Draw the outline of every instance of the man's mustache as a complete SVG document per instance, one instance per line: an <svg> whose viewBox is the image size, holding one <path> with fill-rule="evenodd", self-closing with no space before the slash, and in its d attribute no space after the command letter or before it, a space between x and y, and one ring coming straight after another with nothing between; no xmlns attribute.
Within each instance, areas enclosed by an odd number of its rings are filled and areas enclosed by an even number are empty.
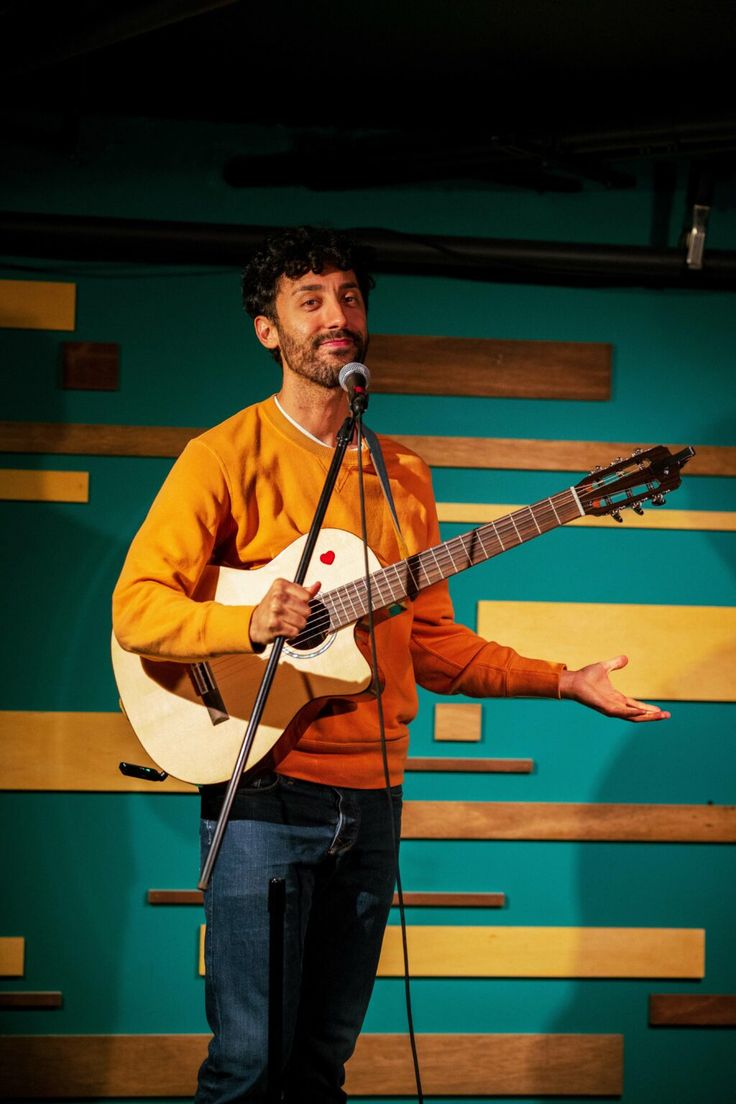
<svg viewBox="0 0 736 1104"><path fill-rule="evenodd" d="M313 339L313 347L317 348L321 345L328 342L340 339L350 339L357 347L360 343L360 336L349 329L340 329Z"/></svg>

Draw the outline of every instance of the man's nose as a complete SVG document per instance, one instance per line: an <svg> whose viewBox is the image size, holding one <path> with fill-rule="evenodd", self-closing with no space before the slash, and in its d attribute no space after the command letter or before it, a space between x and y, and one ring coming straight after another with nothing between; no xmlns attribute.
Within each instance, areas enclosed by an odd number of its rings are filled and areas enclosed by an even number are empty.
<svg viewBox="0 0 736 1104"><path fill-rule="evenodd" d="M344 306L340 299L336 298L328 300L325 305L325 321L326 325L332 328L341 328L346 326L347 322L347 318Z"/></svg>

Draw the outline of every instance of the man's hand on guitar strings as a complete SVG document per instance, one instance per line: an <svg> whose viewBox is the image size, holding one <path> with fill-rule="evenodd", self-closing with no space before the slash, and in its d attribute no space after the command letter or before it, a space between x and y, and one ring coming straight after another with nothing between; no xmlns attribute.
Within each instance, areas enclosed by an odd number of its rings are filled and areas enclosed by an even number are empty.
<svg viewBox="0 0 736 1104"><path fill-rule="evenodd" d="M311 611L308 603L319 591L321 583L317 581L306 588L284 579L276 579L252 613L250 625L250 640L255 645L266 646L280 636L290 639L299 635L305 627Z"/></svg>
<svg viewBox="0 0 736 1104"><path fill-rule="evenodd" d="M574 671L565 670L560 675L560 697L577 701L608 716L636 722L664 720L670 718L670 713L661 709L657 706L642 702L627 696L614 687L610 680L610 672L625 667L628 663L628 658L622 654L611 659L595 663Z"/></svg>

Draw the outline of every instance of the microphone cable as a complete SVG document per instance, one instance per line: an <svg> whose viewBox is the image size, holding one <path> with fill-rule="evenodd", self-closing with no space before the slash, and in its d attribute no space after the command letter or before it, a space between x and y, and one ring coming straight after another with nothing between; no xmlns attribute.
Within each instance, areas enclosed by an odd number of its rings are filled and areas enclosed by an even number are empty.
<svg viewBox="0 0 736 1104"><path fill-rule="evenodd" d="M395 828L390 776L377 654L368 551L367 526L364 483L362 418L358 417L356 421L357 431L359 494L365 577L368 611L368 627L371 651L371 662L378 717L383 768L388 806L392 841L396 863L396 879L404 968L404 989L408 1029L417 1094L417 1104L424 1104L424 1099L417 1050L412 1007L405 911L399 859L399 841Z"/></svg>

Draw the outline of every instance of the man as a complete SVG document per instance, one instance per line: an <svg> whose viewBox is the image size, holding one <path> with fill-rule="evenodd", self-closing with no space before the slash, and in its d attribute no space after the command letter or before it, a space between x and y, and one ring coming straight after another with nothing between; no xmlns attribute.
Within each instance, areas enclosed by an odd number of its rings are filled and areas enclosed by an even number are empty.
<svg viewBox="0 0 736 1104"><path fill-rule="evenodd" d="M239 790L206 896L206 1003L214 1038L199 1078L198 1104L265 1100L266 1085L268 978L268 881L277 876L286 880L284 1051L284 1099L295 1104L344 1102L344 1064L352 1053L370 995L393 891L407 728L417 708L416 683L445 694L567 696L614 717L644 722L668 716L657 708L622 696L609 682L609 671L627 662L623 656L573 672L547 661L526 659L455 624L446 585L441 583L420 592L405 612L376 627L390 790L385 787L376 700L369 694L323 702L298 714L268 760L248 772ZM343 364L363 358L367 348L367 301L372 283L355 248L340 233L303 227L274 236L252 260L243 277L244 300L258 339L283 365L283 384L279 394L242 411L190 443L173 468L132 546L114 596L114 629L123 648L150 656L184 661L261 650L279 636L294 638L306 625L310 602L329 575L329 557L312 569L308 587L277 579L254 608L191 600L207 562L250 568L262 566L308 529L347 405L337 377ZM428 468L413 452L387 438L381 443L404 540L411 555L440 542ZM368 541L383 564L402 557L377 474L365 458ZM348 452L324 525L360 535L356 449ZM202 787L202 847L204 856L211 842L224 787ZM366 651L365 635L356 629L357 644Z"/></svg>

